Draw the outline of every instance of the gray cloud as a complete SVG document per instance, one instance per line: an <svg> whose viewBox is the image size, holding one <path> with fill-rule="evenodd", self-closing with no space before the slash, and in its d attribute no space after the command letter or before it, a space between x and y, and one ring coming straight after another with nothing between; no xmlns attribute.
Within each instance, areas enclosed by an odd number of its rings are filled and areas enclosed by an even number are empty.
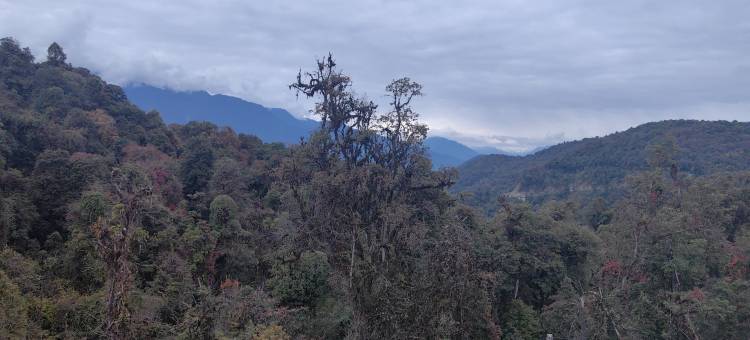
<svg viewBox="0 0 750 340"><path fill-rule="evenodd" d="M508 147L509 140L518 150L556 141L604 134L649 121L673 118L748 120L750 104L750 24L750 2L743 0L706 1L688 0L664 0L598 1L594 0L416 1L373 0L353 1L314 0L302 1L108 1L22 1L0 0L0 34L15 37L41 57L51 40L61 42L73 63L88 67L114 83L143 82L180 89L201 89L238 96L270 106L284 107L303 115L312 103L297 99L286 87L299 69L312 67L314 57L333 51L344 70L352 75L358 91L382 102L383 86L392 79L406 75L423 83L427 95L414 104L435 133L451 136L472 145L488 144Z"/></svg>

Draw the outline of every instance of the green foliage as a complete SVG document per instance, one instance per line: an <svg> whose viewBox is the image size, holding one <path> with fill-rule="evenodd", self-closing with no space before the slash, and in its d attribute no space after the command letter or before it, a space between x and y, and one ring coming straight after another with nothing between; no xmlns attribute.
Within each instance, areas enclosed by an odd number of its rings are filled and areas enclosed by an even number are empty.
<svg viewBox="0 0 750 340"><path fill-rule="evenodd" d="M219 195L210 203L210 222L217 226L227 227L237 223L237 216L239 208L233 199L227 195Z"/></svg>
<svg viewBox="0 0 750 340"><path fill-rule="evenodd" d="M669 169L672 165L676 165L675 159L679 152L676 140L672 135L668 135L665 139L648 145L646 148L646 161L651 168L664 169Z"/></svg>
<svg viewBox="0 0 750 340"><path fill-rule="evenodd" d="M5 337L12 339L25 339L28 326L27 311L27 304L26 300L21 294L19 289L10 279L4 271L0 270L0 332Z"/></svg>
<svg viewBox="0 0 750 340"><path fill-rule="evenodd" d="M64 291L53 299L42 299L37 301L33 308L33 313L36 319L38 319L43 329L51 333L56 334L63 338L89 338L101 336L101 326L104 311L103 294L83 295L74 292Z"/></svg>
<svg viewBox="0 0 750 340"><path fill-rule="evenodd" d="M99 192L91 192L83 195L80 201L80 210L81 222L85 225L89 225L95 222L99 218L107 216L111 204L103 194Z"/></svg>
<svg viewBox="0 0 750 340"><path fill-rule="evenodd" d="M249 187L250 179L246 171L240 163L230 158L225 157L216 161L213 168L211 180L208 185L210 193L223 194L228 195L233 198L240 200L249 196Z"/></svg>
<svg viewBox="0 0 750 340"><path fill-rule="evenodd" d="M750 283L746 280L737 280L735 281L719 281L706 293L704 300L698 302L698 310L695 318L696 328L700 329L702 333L716 338L727 339L742 339L750 330L750 325L746 322L750 316ZM696 294L692 294L693 299Z"/></svg>
<svg viewBox="0 0 750 340"><path fill-rule="evenodd" d="M43 278L40 266L36 261L25 257L21 254L13 250L6 248L0 252L0 271L3 271L8 277L20 290L23 294L38 293L42 291Z"/></svg>
<svg viewBox="0 0 750 340"><path fill-rule="evenodd" d="M271 326L264 327L258 330L253 336L252 340L290 340L291 338L284 330L282 326L276 325L269 325Z"/></svg>
<svg viewBox="0 0 750 340"><path fill-rule="evenodd" d="M510 304L506 313L507 313L503 327L503 339L536 339L540 337L540 322L536 312L529 306L518 300L514 300Z"/></svg>
<svg viewBox="0 0 750 340"><path fill-rule="evenodd" d="M59 276L70 281L70 286L78 292L85 294L93 293L100 289L104 286L104 273L105 269L104 264L99 258L96 251L94 239L90 234L80 231L74 231L70 238L65 244L61 253L57 259L59 262L55 269Z"/></svg>
<svg viewBox="0 0 750 340"><path fill-rule="evenodd" d="M273 266L271 277L268 283L273 293L274 297L278 298L282 303L293 306L300 305L311 305L326 292L328 276L331 269L328 263L327 256L321 252L303 252L298 259L290 263L279 263Z"/></svg>
<svg viewBox="0 0 750 340"><path fill-rule="evenodd" d="M208 183L210 178L214 160L214 155L212 149L207 145L209 141L199 138L190 139L190 143L186 146L187 150L182 162L181 177L183 184L183 192L187 194L192 194L206 191Z"/></svg>
<svg viewBox="0 0 750 340"><path fill-rule="evenodd" d="M10 244L17 249L22 249L35 248L39 243L29 238L33 227L39 216L37 212L33 207L33 204L28 196L18 193L14 193L4 197L0 196L0 247Z"/></svg>
<svg viewBox="0 0 750 340"><path fill-rule="evenodd" d="M197 291L193 293L194 299L194 303L186 312L179 329L182 330L179 338L190 339L214 339L214 325L217 314L218 314L216 300L205 287L200 287Z"/></svg>
<svg viewBox="0 0 750 340"><path fill-rule="evenodd" d="M191 263L191 270L197 274L201 268L209 264L211 260L212 255L211 253L214 248L216 243L217 233L213 231L205 224L197 225L193 224L188 226L184 231L180 237L180 243L185 247L188 263Z"/></svg>

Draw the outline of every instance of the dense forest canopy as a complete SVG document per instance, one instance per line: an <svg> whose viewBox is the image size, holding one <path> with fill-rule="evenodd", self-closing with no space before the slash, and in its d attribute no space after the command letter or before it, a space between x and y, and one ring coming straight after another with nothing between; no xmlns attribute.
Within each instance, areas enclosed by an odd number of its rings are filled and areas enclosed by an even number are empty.
<svg viewBox="0 0 750 340"><path fill-rule="evenodd" d="M289 85L292 92L315 99L321 127L297 145L265 144L259 138L204 122L165 126L157 112L144 112L130 104L120 88L105 82L87 70L69 65L62 47L53 43L45 61L36 62L29 50L7 37L0 42L0 336L13 339L118 339L141 338L206 339L539 339L551 334L557 339L745 339L750 332L750 174L746 170L747 153L699 155L676 134L677 148L668 138L658 143L610 144L608 151L645 155L646 162L633 167L565 156L573 168L588 171L601 162L620 180L616 197L546 197L531 204L500 192L477 210L464 195L451 195L448 190L457 179L455 170L434 171L423 145L427 130L413 107L422 94L421 85L404 77L384 87L391 104L383 108L354 94L351 79L338 68L332 56L318 61ZM740 144L727 130L747 128L736 123L705 124L674 122L713 129L704 140L721 146ZM561 159L546 168L568 168ZM714 159L735 159L733 167ZM545 171L535 177L547 181ZM484 213L491 204L492 218Z"/></svg>

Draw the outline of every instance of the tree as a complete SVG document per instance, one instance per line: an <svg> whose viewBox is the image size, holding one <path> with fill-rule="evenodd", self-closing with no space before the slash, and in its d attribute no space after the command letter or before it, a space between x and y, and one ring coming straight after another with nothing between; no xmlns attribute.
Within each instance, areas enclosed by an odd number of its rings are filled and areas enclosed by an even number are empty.
<svg viewBox="0 0 750 340"><path fill-rule="evenodd" d="M31 94L31 81L36 67L33 62L34 58L31 52L28 48L21 48L16 40L7 37L0 39L0 83L4 84L10 92L25 99Z"/></svg>
<svg viewBox="0 0 750 340"><path fill-rule="evenodd" d="M503 339L535 339L539 338L541 325L536 312L530 307L519 300L515 300L511 302L507 314L508 314L503 329Z"/></svg>
<svg viewBox="0 0 750 340"><path fill-rule="evenodd" d="M34 202L40 212L41 222L31 232L31 236L37 239L40 243L44 241L46 235L55 231L61 231L67 211L67 205L77 193L81 189L70 172L70 155L66 150L48 149L41 153L37 158L32 174L33 180L31 184Z"/></svg>
<svg viewBox="0 0 750 340"><path fill-rule="evenodd" d="M211 180L208 184L208 189L211 194L216 195L225 194L240 202L249 197L249 190L250 176L248 176L247 171L240 163L228 157L224 157L216 161L213 168Z"/></svg>
<svg viewBox="0 0 750 340"><path fill-rule="evenodd" d="M666 137L666 139L652 143L646 149L647 159L647 163L653 168L670 169L675 162L677 154L679 151L676 140L673 136Z"/></svg>
<svg viewBox="0 0 750 340"><path fill-rule="evenodd" d="M336 63L330 53L326 59L317 61L317 70L303 74L299 72L296 82L290 85L290 89L296 90L297 94L301 93L310 98L319 97L321 102L316 103L315 113L321 117L322 124L321 129L331 140L324 140L329 145L323 149L329 157L340 158L350 167L370 161L374 134L372 125L377 105L365 98L356 98L351 89L351 78L336 69Z"/></svg>
<svg viewBox="0 0 750 340"><path fill-rule="evenodd" d="M327 283L330 267L327 260L327 256L321 252L302 252L300 258L290 263L276 263L272 271L272 275L269 281L269 285L275 297L279 299L282 303L293 306L310 306L327 291Z"/></svg>
<svg viewBox="0 0 750 340"><path fill-rule="evenodd" d="M357 98L352 91L350 78L337 70L331 55L317 63L317 70L299 75L290 87L307 96L319 98L315 111L322 119L322 129L307 142L292 150L292 156L283 166L281 173L299 214L294 216L301 226L294 250L325 250L336 274L348 277L348 292L353 308L353 318L349 336L355 338L392 337L408 337L420 331L405 326L414 320L404 311L411 310L437 324L442 314L431 311L426 297L417 292L418 288L409 284L428 277L425 260L428 235L439 217L439 209L447 209L449 202L440 200L444 188L452 183L451 173L432 173L422 145L427 129L416 120L418 116L411 107L412 99L421 95L421 86L407 78L398 79L386 88L392 99L390 112L379 115L374 104L364 98Z"/></svg>
<svg viewBox="0 0 750 340"><path fill-rule="evenodd" d="M111 339L125 339L129 337L129 324L130 313L126 304L129 293L132 287L132 272L130 260L131 246L136 230L141 225L141 218L147 199L152 193L148 178L136 168L131 166L114 169L112 173L112 190L118 201L112 208L111 216L107 218L99 217L95 223L91 225L91 230L96 240L97 251L105 264L106 276L106 309L103 329L107 337Z"/></svg>
<svg viewBox="0 0 750 340"><path fill-rule="evenodd" d="M233 199L227 195L219 195L210 203L210 222L217 226L225 228L238 227L237 216L239 208Z"/></svg>
<svg viewBox="0 0 750 340"><path fill-rule="evenodd" d="M422 86L408 78L401 78L388 85L386 89L391 99L391 111L378 118L378 127L387 142L383 148L385 153L380 158L380 162L393 172L400 171L399 167L409 166L410 157L417 153L423 152L422 145L427 134L427 126L418 122L419 115L410 107L412 99L422 95Z"/></svg>
<svg viewBox="0 0 750 340"><path fill-rule="evenodd" d="M65 66L67 57L62 48L62 47L55 42L53 42L48 49L47 62L55 66Z"/></svg>
<svg viewBox="0 0 750 340"><path fill-rule="evenodd" d="M183 184L183 191L186 195L201 192L205 192L211 177L213 165L215 157L206 136L198 136L189 140L186 149L186 153L183 158L181 166L181 177Z"/></svg>

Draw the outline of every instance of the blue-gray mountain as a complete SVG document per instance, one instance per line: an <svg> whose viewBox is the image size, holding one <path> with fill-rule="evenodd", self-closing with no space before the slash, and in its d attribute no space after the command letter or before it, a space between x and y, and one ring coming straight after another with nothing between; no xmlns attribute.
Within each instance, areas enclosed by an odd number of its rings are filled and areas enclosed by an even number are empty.
<svg viewBox="0 0 750 340"><path fill-rule="evenodd" d="M284 109L266 107L234 97L219 94L213 95L203 91L182 92L145 85L132 85L124 88L128 99L145 111L157 110L166 123L184 124L190 121L208 121L220 126L228 126L238 132L257 136L265 142L276 142L290 144L299 142L301 137L306 137L320 124L316 120L299 119ZM425 143L432 158L434 167L456 166L478 155L488 153L502 153L496 149L489 149L478 152L458 142L442 137L429 137Z"/></svg>
<svg viewBox="0 0 750 340"><path fill-rule="evenodd" d="M425 141L425 145L432 159L433 167L437 168L449 166L456 166L478 155L478 152L458 142L442 137L430 137Z"/></svg>
<svg viewBox="0 0 750 340"><path fill-rule="evenodd" d="M300 138L308 136L311 131L318 127L318 122L308 119L298 119L286 110L275 108L269 108L234 97L219 94L213 95L204 91L186 92L181 92L144 85L124 87L128 99L145 111L154 110L158 111L165 123L173 123L184 124L190 121L208 121L220 126L228 126L240 133L252 134L259 137L265 142L276 142L290 144L299 142Z"/></svg>

